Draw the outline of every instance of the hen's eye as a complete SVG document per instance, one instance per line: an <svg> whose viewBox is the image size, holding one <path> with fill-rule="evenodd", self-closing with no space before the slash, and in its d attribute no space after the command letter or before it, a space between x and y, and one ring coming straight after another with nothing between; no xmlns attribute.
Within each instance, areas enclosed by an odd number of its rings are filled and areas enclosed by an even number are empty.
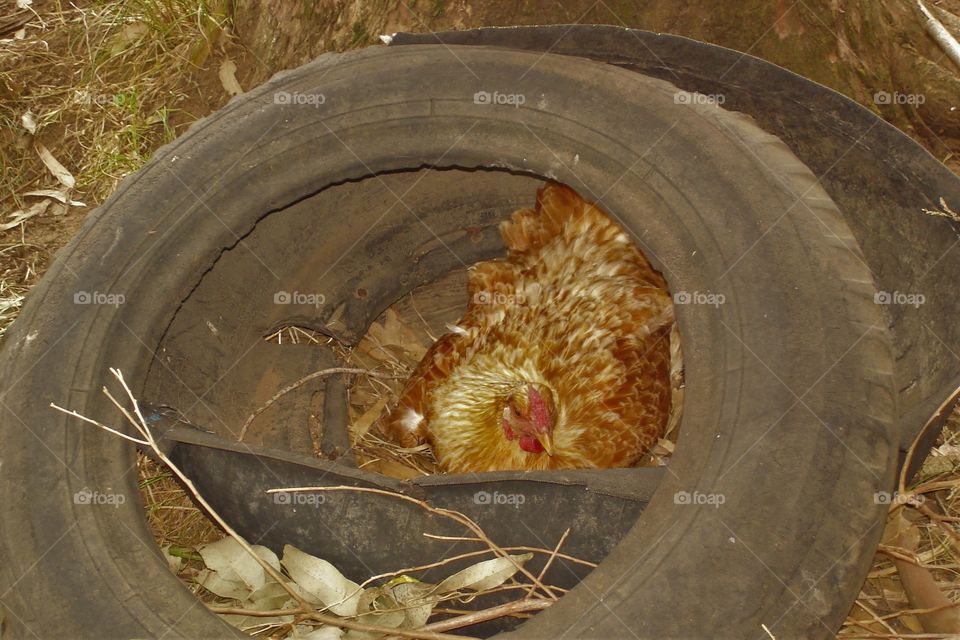
<svg viewBox="0 0 960 640"><path fill-rule="evenodd" d="M511 405L511 409L512 413L515 417L519 417L520 413L518 409L513 405Z"/></svg>

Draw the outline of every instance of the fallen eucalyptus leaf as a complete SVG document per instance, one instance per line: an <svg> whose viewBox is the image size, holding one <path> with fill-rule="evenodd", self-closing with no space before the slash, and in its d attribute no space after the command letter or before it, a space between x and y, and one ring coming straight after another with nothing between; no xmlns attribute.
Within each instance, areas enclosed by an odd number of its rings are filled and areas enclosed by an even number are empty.
<svg viewBox="0 0 960 640"><path fill-rule="evenodd" d="M251 591L242 581L225 579L218 573L209 569L205 569L200 571L195 581L209 591L221 597L239 600L243 601L250 595Z"/></svg>
<svg viewBox="0 0 960 640"><path fill-rule="evenodd" d="M169 567L173 573L178 573L182 567L183 559L180 557L171 555L170 550L172 545L169 544L160 548L167 562Z"/></svg>
<svg viewBox="0 0 960 640"><path fill-rule="evenodd" d="M260 611L288 608L297 604L283 586L268 576L268 581L264 586L251 593L244 604L244 608Z"/></svg>
<svg viewBox="0 0 960 640"><path fill-rule="evenodd" d="M331 563L308 554L290 545L285 545L281 563L291 577L313 603L327 606L334 614L342 616L351 616L356 614L359 600L362 593L358 584L346 578Z"/></svg>
<svg viewBox="0 0 960 640"><path fill-rule="evenodd" d="M350 426L350 430L355 438L360 438L366 433L382 412L390 396L382 396L356 420Z"/></svg>
<svg viewBox="0 0 960 640"><path fill-rule="evenodd" d="M58 180L58 181L69 189L72 189L75 185L75 178L51 153L43 144L37 144L37 150L42 161L48 169Z"/></svg>
<svg viewBox="0 0 960 640"><path fill-rule="evenodd" d="M294 628L294 633L292 637L299 640L339 640L344 636L344 631L339 628L331 626L324 626L317 628L311 628L305 625L296 625ZM308 629L301 632L300 628Z"/></svg>
<svg viewBox="0 0 960 640"><path fill-rule="evenodd" d="M236 64L227 57L221 64L218 73L221 83L226 92L231 96L237 95L243 93L243 90L237 79L235 74L237 69Z"/></svg>
<svg viewBox="0 0 960 640"><path fill-rule="evenodd" d="M360 596L357 608L358 619L361 623L399 629L406 619L406 615L401 606L389 593L379 588L365 590Z"/></svg>
<svg viewBox="0 0 960 640"><path fill-rule="evenodd" d="M23 196L49 197L54 199L61 203L79 207L87 207L85 203L79 201L71 200L69 192L63 190L43 189L24 193Z"/></svg>
<svg viewBox="0 0 960 640"><path fill-rule="evenodd" d="M417 581L404 581L396 582L393 581L383 588L390 590L394 600L404 607L405 619L401 627L409 629L422 627L426 624L437 601L437 597L430 597L429 593L433 590L433 585Z"/></svg>
<svg viewBox="0 0 960 640"><path fill-rule="evenodd" d="M251 630L263 628L270 626L277 626L290 623L294 619L293 615L287 616L252 616L229 614L220 615L222 619L240 630L250 632Z"/></svg>
<svg viewBox="0 0 960 640"><path fill-rule="evenodd" d="M475 564L448 577L436 586L435 592L441 594L467 589L479 591L486 590L498 586L514 575L522 565L533 557L533 553L528 553L495 558Z"/></svg>
<svg viewBox="0 0 960 640"><path fill-rule="evenodd" d="M21 117L21 122L24 127L30 134L34 134L36 131L36 121L34 116L31 111L27 110Z"/></svg>
<svg viewBox="0 0 960 640"><path fill-rule="evenodd" d="M0 224L0 231L5 231L18 226L25 221L33 217L44 213L50 205L50 200L44 200L33 205L25 210L20 210L16 211L8 216L14 219L8 223Z"/></svg>
<svg viewBox="0 0 960 640"><path fill-rule="evenodd" d="M207 568L217 573L223 580L242 584L246 586L247 592L241 599L245 598L265 585L268 577L262 566L232 537L227 537L219 541L201 546L198 551L202 557ZM259 545L253 545L254 552L276 570L280 571L280 564L275 554L267 548Z"/></svg>

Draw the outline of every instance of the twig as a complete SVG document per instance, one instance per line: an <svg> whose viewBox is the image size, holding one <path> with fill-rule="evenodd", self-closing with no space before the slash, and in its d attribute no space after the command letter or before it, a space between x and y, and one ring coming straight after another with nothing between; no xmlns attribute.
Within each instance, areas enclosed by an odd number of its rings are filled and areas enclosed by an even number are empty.
<svg viewBox="0 0 960 640"><path fill-rule="evenodd" d="M465 637L438 633L433 630L400 630L392 628L360 623L319 612L296 591L290 585L282 574L275 569L264 559L255 553L251 545L230 526L204 498L190 479L164 453L153 436L140 410L138 402L132 393L119 370L111 368L111 372L121 384L134 409L135 420L127 409L121 406L111 394L105 393L129 421L131 425L142 437L144 446L149 446L165 466L180 479L183 484L223 530L238 542L243 549L299 604L300 609L287 609L283 615L301 615L326 625L366 632L392 635L421 640L469 640ZM52 408L82 420L104 430L132 441L140 443L138 439L123 434L96 421L51 403Z"/></svg>
<svg viewBox="0 0 960 640"><path fill-rule="evenodd" d="M960 476L951 480L926 482L916 487L912 491L912 493L917 495L955 488L960 488Z"/></svg>
<svg viewBox="0 0 960 640"><path fill-rule="evenodd" d="M435 629L427 629L428 625L417 630L395 629L344 620L340 620L336 625L354 630L382 634L388 634L392 637L412 638L422 640L476 640L467 636L440 633ZM316 612L307 612L303 614L303 618L316 620L325 624L329 624L324 620L330 616Z"/></svg>
<svg viewBox="0 0 960 640"><path fill-rule="evenodd" d="M436 535L438 534L422 533L423 536L433 539L472 542L478 542L483 543L482 539L474 537L446 536ZM502 547L503 550L513 552L529 552L549 554L553 552L543 547L519 546L509 546L507 547ZM561 552L556 554L558 558L593 568L597 568L599 564L573 556Z"/></svg>
<svg viewBox="0 0 960 640"><path fill-rule="evenodd" d="M960 44L935 16L928 10L921 0L916 0L916 3L925 19L924 25L928 33L937 43L951 60L960 68Z"/></svg>
<svg viewBox="0 0 960 640"><path fill-rule="evenodd" d="M538 576L538 581L542 581L566 539L570 533L571 529L567 528L562 535L559 540L553 551L550 555L540 572ZM529 599L533 597L535 593L535 587L531 586L524 599Z"/></svg>
<svg viewBox="0 0 960 640"><path fill-rule="evenodd" d="M902 497L907 494L906 486L907 478L907 474L917 447L924 434L937 419L960 398L960 386L952 394L941 403L914 439L909 448L900 473L898 485L898 492Z"/></svg>
<svg viewBox="0 0 960 640"><path fill-rule="evenodd" d="M891 633L895 633L895 629L894 629L870 607L866 603L862 602L858 598L855 602L855 604L865 611L874 621ZM872 632L872 629L867 629Z"/></svg>
<svg viewBox="0 0 960 640"><path fill-rule="evenodd" d="M956 634L926 633L902 633L898 632L893 634L883 633L875 633L855 635L845 634L837 637L843 640L849 639L852 640L867 640L881 638L890 638L895 640L916 639L943 640L950 640L956 638Z"/></svg>
<svg viewBox="0 0 960 640"><path fill-rule="evenodd" d="M424 509L429 512L455 521L468 529L492 549L497 555L510 559L518 571L522 573L529 579L549 597L554 600L560 599L556 593L541 582L521 564L513 560L510 555L492 541L474 521L464 514L458 511L435 507L422 500L403 494L376 488L339 485L333 486L295 487L269 489L266 493L324 491L354 491L378 494L412 503Z"/></svg>
<svg viewBox="0 0 960 640"><path fill-rule="evenodd" d="M899 547L882 544L878 544L877 551L886 555L920 567L928 569L933 568L937 568L930 565L923 564L916 553L910 550Z"/></svg>
<svg viewBox="0 0 960 640"><path fill-rule="evenodd" d="M941 210L935 210L924 208L921 210L925 213L929 215L947 218L956 222L960 222L960 214L952 210L947 204L944 197L940 197L939 202L942 208Z"/></svg>
<svg viewBox="0 0 960 640"><path fill-rule="evenodd" d="M254 552L251 546L217 513L196 488L191 479L187 476L169 459L158 445L141 414L136 400L119 370L111 368L111 372L120 383L134 407L134 411L139 421L135 420L125 408L110 394L106 393L111 402L118 407L133 427L143 438L143 443L151 448L163 464L169 468L184 484L210 514L221 528L237 541L264 569L303 608L309 609L310 605L298 592L289 586L283 576L267 562ZM118 434L119 432L90 419L82 419L112 433ZM52 408L75 416L74 412L67 411L51 403Z"/></svg>
<svg viewBox="0 0 960 640"><path fill-rule="evenodd" d="M438 339L431 333L429 325L424 318L417 308L415 302L414 297L412 291L409 295L411 307L420 320L423 324L427 335L434 344Z"/></svg>
<svg viewBox="0 0 960 640"><path fill-rule="evenodd" d="M294 615L302 612L297 609L252 610L239 607L232 607L207 605L207 608L214 613L224 615L241 615L253 617L260 617L283 616Z"/></svg>
<svg viewBox="0 0 960 640"><path fill-rule="evenodd" d="M956 522L960 522L960 518L956 517L940 515L934 512L923 504L910 505L918 511L933 521L950 536L956 541L960 541L960 533L949 523Z"/></svg>
<svg viewBox="0 0 960 640"><path fill-rule="evenodd" d="M960 602L953 602L953 603L922 609L906 609L882 616L881 615L881 620L886 620L908 615L919 615L938 612L944 610L956 607L960 607Z"/></svg>
<svg viewBox="0 0 960 640"><path fill-rule="evenodd" d="M419 630L424 631L442 631L464 627L516 613L523 613L543 610L553 604L554 600L540 599L520 600L487 609L474 613L429 624ZM392 635L399 635L397 632Z"/></svg>
<svg viewBox="0 0 960 640"><path fill-rule="evenodd" d="M556 554L558 558L595 569L599 566L598 564L590 561L581 559L561 552ZM524 552L545 553L549 553L549 550L541 547L519 546L502 547L505 551L514 552Z"/></svg>
<svg viewBox="0 0 960 640"><path fill-rule="evenodd" d="M483 540L477 537L455 536L448 536L423 532L422 536L432 539L446 541L475 542L483 542Z"/></svg>
<svg viewBox="0 0 960 640"><path fill-rule="evenodd" d="M314 372L305 376L281 389L262 405L255 410L246 420L243 424L237 439L238 441L242 441L250 425L254 419L271 406L284 395L296 389L312 380L330 375L346 373L357 374L363 374L374 377L385 378L395 378L396 376L392 374L385 374L365 369L346 367L335 367Z"/></svg>

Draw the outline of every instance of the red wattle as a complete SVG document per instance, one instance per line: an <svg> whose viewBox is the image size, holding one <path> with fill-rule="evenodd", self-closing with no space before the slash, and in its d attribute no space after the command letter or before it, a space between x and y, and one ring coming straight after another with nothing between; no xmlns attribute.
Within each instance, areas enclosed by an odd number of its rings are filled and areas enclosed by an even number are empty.
<svg viewBox="0 0 960 640"><path fill-rule="evenodd" d="M525 435L520 437L519 445L522 450L529 453L540 453L544 452L544 449L540 442L533 436L529 435Z"/></svg>

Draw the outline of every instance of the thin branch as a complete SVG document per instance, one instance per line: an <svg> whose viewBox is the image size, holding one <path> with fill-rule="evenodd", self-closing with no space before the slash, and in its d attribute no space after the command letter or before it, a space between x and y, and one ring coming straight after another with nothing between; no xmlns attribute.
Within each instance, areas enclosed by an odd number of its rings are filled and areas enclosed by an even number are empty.
<svg viewBox="0 0 960 640"><path fill-rule="evenodd" d="M422 640L476 640L467 636L455 635L440 633L435 630L424 627L416 630L396 629L338 619L332 625L359 631L381 634L387 634L393 637L411 638ZM317 612L306 612L302 614L302 619L312 619L325 624L332 624L325 620L331 617Z"/></svg>
<svg viewBox="0 0 960 640"><path fill-rule="evenodd" d="M412 503L431 513L454 520L471 531L494 551L499 556L510 559L518 571L522 573L549 597L555 601L559 598L555 592L541 582L521 564L512 559L509 554L491 540L480 527L477 523L461 512L432 506L426 502L401 493L368 487L358 487L343 485L331 486L295 487L269 489L266 493L325 491L352 491L378 494Z"/></svg>
<svg viewBox="0 0 960 640"><path fill-rule="evenodd" d="M463 636L438 633L434 630L400 630L392 628L360 623L319 612L296 591L290 586L285 577L254 551L251 545L230 526L204 498L190 479L163 453L146 424L137 402L119 370L111 368L111 372L117 378L133 406L136 419L110 393L105 394L130 422L134 429L144 437L143 445L151 448L162 463L176 475L199 503L225 532L237 541L244 550L300 605L298 609L285 609L283 615L300 615L325 625L365 632L391 635L420 640L470 640ZM142 442L74 412L52 405L55 409L134 442Z"/></svg>
<svg viewBox="0 0 960 640"><path fill-rule="evenodd" d="M571 529L567 528L562 535L554 549L538 576L538 581L542 581L553 562L566 539L570 533ZM535 587L531 586L524 599L531 599L535 594Z"/></svg>
<svg viewBox="0 0 960 640"><path fill-rule="evenodd" d="M96 421L86 417L74 411L68 410L59 406L54 403L50 403L50 407L61 412L86 422L136 444L144 446L150 446L148 441L135 438L117 430L111 428Z"/></svg>
<svg viewBox="0 0 960 640"><path fill-rule="evenodd" d="M865 603L858 599L854 603L865 611L875 622L879 624L891 633L895 633L895 629L894 629L869 606ZM869 631L873 631L872 629L868 629Z"/></svg>
<svg viewBox="0 0 960 640"><path fill-rule="evenodd" d="M960 386L951 395L942 402L928 420L914 439L909 448L900 473L898 485L898 493L901 495L906 495L907 474L918 445L923 436L926 432L948 408L952 407L956 401L960 398Z"/></svg>
<svg viewBox="0 0 960 640"><path fill-rule="evenodd" d="M960 44L944 26L927 8L921 0L916 0L916 3L924 17L924 25L927 32L932 37L951 60L960 68Z"/></svg>
<svg viewBox="0 0 960 640"><path fill-rule="evenodd" d="M524 613L543 610L552 605L554 601L545 599L535 599L531 600L520 600L487 609L470 614L449 619L426 625L419 630L423 631L444 631L464 627L516 613ZM396 633L392 635L400 635Z"/></svg>
<svg viewBox="0 0 960 640"><path fill-rule="evenodd" d="M362 374L377 378L397 378L392 374L387 374L376 372L366 369L346 367L335 367L314 372L305 376L281 389L262 405L255 410L246 420L243 425L238 436L238 441L242 441L251 423L262 413L271 406L284 395L315 379L325 377L330 375L347 373L352 374Z"/></svg>

